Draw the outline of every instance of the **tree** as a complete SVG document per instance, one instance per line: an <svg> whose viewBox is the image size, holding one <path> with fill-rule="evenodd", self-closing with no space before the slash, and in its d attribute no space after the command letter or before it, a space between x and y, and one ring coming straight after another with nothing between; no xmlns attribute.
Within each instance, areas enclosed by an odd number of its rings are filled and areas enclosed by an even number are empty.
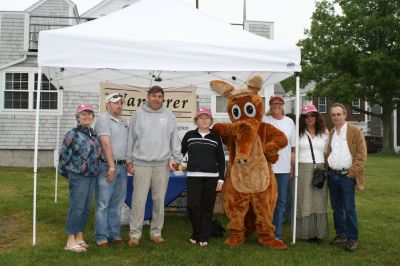
<svg viewBox="0 0 400 266"><path fill-rule="evenodd" d="M365 110L356 110L380 118L383 124L384 152L393 152L393 133L392 116L393 110L400 107L400 0L323 0L316 3L316 9L312 16L311 29L305 31L307 37L297 43L302 49L302 70L301 77L303 85L312 80L316 82L316 87L312 95L325 96L335 101L350 104L354 98L364 99L371 105L379 104L382 108L382 113L372 113Z"/></svg>

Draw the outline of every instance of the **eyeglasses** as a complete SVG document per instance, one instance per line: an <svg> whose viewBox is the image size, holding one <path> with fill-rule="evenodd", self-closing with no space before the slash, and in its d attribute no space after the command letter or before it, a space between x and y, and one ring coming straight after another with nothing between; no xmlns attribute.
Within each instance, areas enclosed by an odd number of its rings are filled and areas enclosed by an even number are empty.
<svg viewBox="0 0 400 266"><path fill-rule="evenodd" d="M337 117L342 116L342 113L331 113L332 118L333 117Z"/></svg>
<svg viewBox="0 0 400 266"><path fill-rule="evenodd" d="M317 114L315 113L308 113L310 114L306 114L305 117L308 118L313 118L317 116Z"/></svg>

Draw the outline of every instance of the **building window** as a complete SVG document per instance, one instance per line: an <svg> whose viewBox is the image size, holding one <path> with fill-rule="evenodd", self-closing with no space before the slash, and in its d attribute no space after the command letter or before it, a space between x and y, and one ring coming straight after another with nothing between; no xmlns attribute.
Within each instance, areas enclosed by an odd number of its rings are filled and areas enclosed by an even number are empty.
<svg viewBox="0 0 400 266"><path fill-rule="evenodd" d="M312 104L312 101L308 100L306 97L302 96L301 99L301 103L302 101L301 106L304 106L309 104Z"/></svg>
<svg viewBox="0 0 400 266"><path fill-rule="evenodd" d="M367 114L367 121L371 121L371 115L369 114ZM371 107L368 107L367 110L369 112L371 112Z"/></svg>
<svg viewBox="0 0 400 266"><path fill-rule="evenodd" d="M5 84L4 107L6 109L28 109L29 101L29 92L28 88L29 82L28 77L28 73L6 73L5 78Z"/></svg>
<svg viewBox="0 0 400 266"><path fill-rule="evenodd" d="M318 97L318 111L321 113L327 113L327 104L326 97Z"/></svg>
<svg viewBox="0 0 400 266"><path fill-rule="evenodd" d="M38 74L32 70L25 72L6 72L4 77L4 96L3 109L6 110L28 110L27 111L36 109L37 90ZM47 110L58 110L58 91L45 75L42 76L41 101L40 109Z"/></svg>
<svg viewBox="0 0 400 266"><path fill-rule="evenodd" d="M58 105L58 98L57 89L50 82L46 76L42 74L42 81L40 105L40 109L55 110L57 109ZM36 109L37 99L37 91L38 75L39 74L35 73L34 95L33 100L33 109Z"/></svg>
<svg viewBox="0 0 400 266"><path fill-rule="evenodd" d="M354 100L353 98L352 105L353 109L352 110L352 114L360 114L360 111L354 109L354 107L358 108L359 110L361 107L360 98L355 98Z"/></svg>
<svg viewBox="0 0 400 266"><path fill-rule="evenodd" d="M216 105L215 107L216 113L227 113L226 109L228 102L228 100L222 96L216 96Z"/></svg>

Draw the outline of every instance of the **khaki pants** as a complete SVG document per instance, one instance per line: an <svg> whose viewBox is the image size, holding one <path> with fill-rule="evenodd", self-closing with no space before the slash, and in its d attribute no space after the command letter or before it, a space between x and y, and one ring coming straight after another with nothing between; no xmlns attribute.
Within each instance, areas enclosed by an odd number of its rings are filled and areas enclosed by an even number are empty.
<svg viewBox="0 0 400 266"><path fill-rule="evenodd" d="M153 203L152 217L150 231L150 237L161 236L164 220L164 204L165 196L168 184L169 174L169 167L165 166L155 167L135 166L135 175L133 181L133 185L134 189L132 198L130 224L130 230L129 234L130 238L135 238L139 239L142 235L142 231L146 201L149 190L151 187Z"/></svg>

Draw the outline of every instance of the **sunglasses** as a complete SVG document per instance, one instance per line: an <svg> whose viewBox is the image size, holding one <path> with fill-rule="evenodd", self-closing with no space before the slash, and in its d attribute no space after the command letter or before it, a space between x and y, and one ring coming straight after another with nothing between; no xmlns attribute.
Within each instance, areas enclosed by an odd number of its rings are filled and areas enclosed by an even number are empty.
<svg viewBox="0 0 400 266"><path fill-rule="evenodd" d="M313 118L317 116L317 114L315 113L308 113L310 114L306 114L305 117L308 118Z"/></svg>
<svg viewBox="0 0 400 266"><path fill-rule="evenodd" d="M114 95L110 98L115 98L113 99L118 98L122 98L124 97L120 94L116 95L118 94Z"/></svg>

